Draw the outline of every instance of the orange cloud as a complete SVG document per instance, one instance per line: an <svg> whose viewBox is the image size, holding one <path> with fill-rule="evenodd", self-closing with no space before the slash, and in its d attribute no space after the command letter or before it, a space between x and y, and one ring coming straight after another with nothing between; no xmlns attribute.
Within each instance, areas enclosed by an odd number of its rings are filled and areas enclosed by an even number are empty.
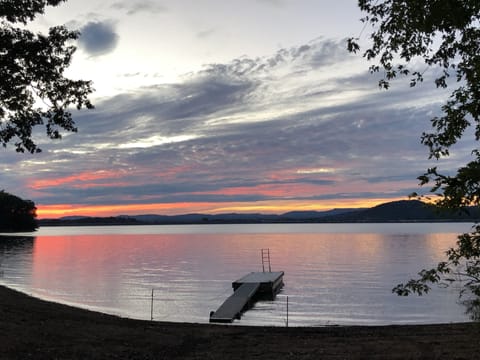
<svg viewBox="0 0 480 360"><path fill-rule="evenodd" d="M191 209L200 208L203 206L211 206L211 204L185 203L171 203L167 204L135 204L101 205L87 205L69 204L47 205L37 205L37 214L39 218L55 218L65 216L77 215L88 216L98 216L102 217L107 216L112 216L124 214L130 215L150 213L154 212L160 214L166 213L164 214L191 212Z"/></svg>
<svg viewBox="0 0 480 360"><path fill-rule="evenodd" d="M30 183L30 187L36 190L40 190L46 188L55 187L60 185L69 184L73 184L77 187L89 187L85 183L91 182L97 180L101 180L117 178L124 174L117 171L105 170L99 170L101 171L89 172L85 172L69 176L51 179L46 179L34 180Z"/></svg>

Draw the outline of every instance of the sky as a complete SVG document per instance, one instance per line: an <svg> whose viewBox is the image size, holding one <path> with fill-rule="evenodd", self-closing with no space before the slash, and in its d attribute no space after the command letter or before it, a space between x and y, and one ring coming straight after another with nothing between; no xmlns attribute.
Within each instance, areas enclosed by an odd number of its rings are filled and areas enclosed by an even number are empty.
<svg viewBox="0 0 480 360"><path fill-rule="evenodd" d="M460 143L449 158L436 163L428 158L428 149L420 143L421 132L430 130L429 119L438 114L447 93L434 88L429 81L435 74L435 68L425 74L426 82L415 88L409 88L409 78L395 80L388 91L378 89L379 74L370 75L366 59L346 51L346 37L360 37L360 44L368 44L369 29L360 22L362 15L353 0L245 0L241 2L214 0L70 0L55 8L49 8L29 26L32 30L46 32L49 27L62 24L81 32L73 62L65 75L77 79L92 80L96 91L91 97L95 110L72 111L79 133L65 134L60 141L47 140L43 128L35 131L35 139L43 150L40 154L17 154L12 145L2 150L0 169L0 189L35 202L39 219L76 215L107 216L115 215L254 212L259 213L282 213L295 210L325 210L336 208L367 207L389 201L407 199L409 193L422 191L416 178L428 168L437 165L448 171L467 159L469 144Z"/></svg>

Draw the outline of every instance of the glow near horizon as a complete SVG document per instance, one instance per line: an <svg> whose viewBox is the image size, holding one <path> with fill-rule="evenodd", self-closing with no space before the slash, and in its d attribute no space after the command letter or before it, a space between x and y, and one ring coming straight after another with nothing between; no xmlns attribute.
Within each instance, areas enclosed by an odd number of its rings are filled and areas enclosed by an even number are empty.
<svg viewBox="0 0 480 360"><path fill-rule="evenodd" d="M372 199L364 200L360 199L336 200L330 202L326 201L318 202L301 202L293 200L287 201L253 203L249 205L241 203L224 204L212 203L182 203L160 204L96 205L89 206L81 205L62 204L52 205L38 205L37 214L39 219L56 218L67 216L81 216L106 217L124 215L143 215L147 214L170 215L179 215L193 213L215 214L234 213L249 213L280 214L292 211L325 211L340 208L363 208L372 207L386 202L398 200L405 200L405 198L386 198L384 199Z"/></svg>

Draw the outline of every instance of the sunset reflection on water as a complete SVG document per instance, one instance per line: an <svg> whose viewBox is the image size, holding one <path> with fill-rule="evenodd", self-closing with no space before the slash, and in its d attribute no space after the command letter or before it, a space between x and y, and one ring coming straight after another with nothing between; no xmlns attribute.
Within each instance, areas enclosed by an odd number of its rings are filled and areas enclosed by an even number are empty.
<svg viewBox="0 0 480 360"><path fill-rule="evenodd" d="M468 230L465 226L441 229L442 233L431 233L415 230L422 228L404 223L403 231L385 231L385 227L379 227L379 232L372 232L372 227L364 228L367 232L352 232L353 225L343 225L344 232L328 232L324 227L296 224L288 227L272 225L249 226L248 230L239 233L239 226L171 228L156 227L133 229L129 227L79 229L66 228L63 236L61 229L43 230L32 240L30 252L25 247L1 252L4 275L0 282L40 297L130 317L150 319L151 293L154 289L154 320L207 322L209 312L216 309L232 292L231 282L251 271L261 271L260 248L270 248L272 256L272 269L285 271L285 286L275 301L260 302L243 316L240 324L283 326L285 318L285 302L288 295L290 306L290 325L423 323L467 321L462 307L456 303L458 294L450 289L434 289L430 296L401 298L390 293L393 286L412 277L422 268L432 266L442 258L445 251L455 243L456 232Z"/></svg>

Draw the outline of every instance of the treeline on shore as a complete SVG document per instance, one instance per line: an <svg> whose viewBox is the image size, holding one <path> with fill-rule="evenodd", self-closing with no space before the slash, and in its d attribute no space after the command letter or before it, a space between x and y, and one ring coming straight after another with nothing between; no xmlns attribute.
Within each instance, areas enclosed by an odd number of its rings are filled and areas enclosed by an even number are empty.
<svg viewBox="0 0 480 360"><path fill-rule="evenodd" d="M33 231L38 228L38 224L36 220L36 208L34 202L30 200L24 200L19 197L4 191L5 190L0 190L0 231L5 232L12 232Z"/></svg>

